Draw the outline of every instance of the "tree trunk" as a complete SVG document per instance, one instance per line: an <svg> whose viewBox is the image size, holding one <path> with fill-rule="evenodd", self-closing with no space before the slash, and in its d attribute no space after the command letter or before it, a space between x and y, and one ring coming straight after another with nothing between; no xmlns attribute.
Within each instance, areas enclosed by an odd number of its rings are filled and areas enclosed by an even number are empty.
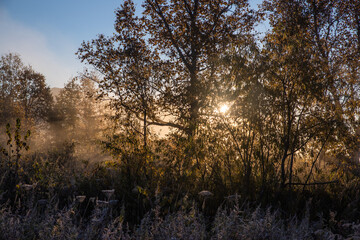
<svg viewBox="0 0 360 240"><path fill-rule="evenodd" d="M145 150L147 146L147 111L145 107L144 111L143 122L143 144Z"/></svg>

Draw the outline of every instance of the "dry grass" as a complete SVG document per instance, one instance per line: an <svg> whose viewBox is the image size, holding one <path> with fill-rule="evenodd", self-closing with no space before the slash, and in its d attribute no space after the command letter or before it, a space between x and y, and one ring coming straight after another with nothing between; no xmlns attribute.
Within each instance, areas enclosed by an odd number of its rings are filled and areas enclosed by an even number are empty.
<svg viewBox="0 0 360 240"><path fill-rule="evenodd" d="M213 221L206 221L203 215L194 207L187 210L183 209L165 216L161 216L161 208L157 206L145 215L140 224L131 228L124 222L124 209L115 217L110 206L96 206L91 216L87 219L80 218L76 203L64 210L57 209L56 205L49 204L43 207L36 205L24 214L11 211L8 207L3 207L0 212L0 239L10 240L15 239L137 239L174 239L258 239L272 239L279 240L292 239L296 240L315 239L360 239L360 224L339 222L335 221L335 213L330 213L330 219L326 221L322 218L315 222L310 221L308 210L301 218L295 216L290 218L281 217L280 211L269 208L265 209L259 207L252 209L241 207L237 204L231 207L220 207Z"/></svg>

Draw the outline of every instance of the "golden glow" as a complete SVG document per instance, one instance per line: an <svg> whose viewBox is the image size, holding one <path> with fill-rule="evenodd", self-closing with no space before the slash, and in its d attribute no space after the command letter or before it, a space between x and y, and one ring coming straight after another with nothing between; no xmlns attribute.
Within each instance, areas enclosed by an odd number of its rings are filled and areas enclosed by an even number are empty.
<svg viewBox="0 0 360 240"><path fill-rule="evenodd" d="M229 110L229 106L226 104L222 104L224 105L221 105L219 109L220 113L224 114Z"/></svg>

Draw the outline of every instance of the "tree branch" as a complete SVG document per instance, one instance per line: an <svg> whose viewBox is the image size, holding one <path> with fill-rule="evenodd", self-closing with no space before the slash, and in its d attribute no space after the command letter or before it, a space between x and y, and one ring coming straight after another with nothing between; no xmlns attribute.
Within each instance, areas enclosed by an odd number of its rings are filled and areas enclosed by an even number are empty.
<svg viewBox="0 0 360 240"><path fill-rule="evenodd" d="M333 180L335 181L320 182L304 183L291 183L292 186L293 185L307 186L314 185L323 185L330 184L339 183L339 180ZM289 185L290 183L286 183L286 185Z"/></svg>

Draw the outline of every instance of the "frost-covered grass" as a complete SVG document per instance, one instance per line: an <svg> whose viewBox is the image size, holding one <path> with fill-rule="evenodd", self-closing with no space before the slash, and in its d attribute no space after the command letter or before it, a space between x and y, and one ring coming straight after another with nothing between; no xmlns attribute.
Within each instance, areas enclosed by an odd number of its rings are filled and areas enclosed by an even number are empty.
<svg viewBox="0 0 360 240"><path fill-rule="evenodd" d="M143 239L225 239L273 239L277 240L288 239L360 239L360 223L339 222L335 221L335 213L330 212L330 219L324 219L320 216L317 220L311 221L307 210L302 216L282 217L280 210L274 210L270 207L266 208L258 207L254 209L241 207L237 204L231 207L220 207L215 217L211 221L207 218L195 207L184 209L162 216L160 207L157 206L147 213L138 225L130 227L124 220L124 209L117 215L113 214L111 205L96 205L89 218L82 218L75 204L63 210L57 209L56 205L49 204L45 207L37 205L22 214L11 211L8 207L3 207L0 212L0 239L10 240L15 239Z"/></svg>

